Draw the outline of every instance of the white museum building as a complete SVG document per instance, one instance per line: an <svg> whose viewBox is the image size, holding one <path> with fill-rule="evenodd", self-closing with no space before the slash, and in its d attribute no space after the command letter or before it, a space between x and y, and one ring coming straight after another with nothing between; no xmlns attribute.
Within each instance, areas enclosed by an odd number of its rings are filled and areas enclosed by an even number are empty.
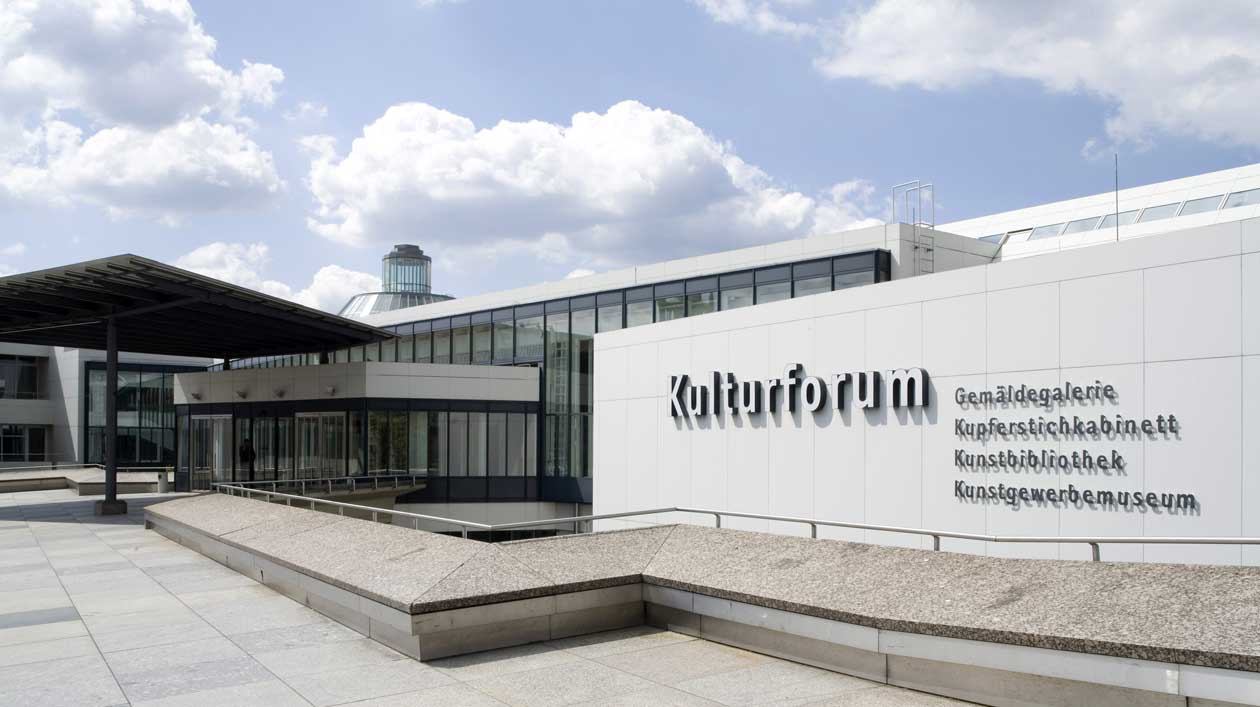
<svg viewBox="0 0 1260 707"><path fill-rule="evenodd" d="M408 473L425 475L427 486L399 502L424 514L494 520L686 507L987 535L1052 536L1260 536L1260 436L1246 433L1260 420L1260 164L950 223L911 220L653 264L511 290L387 309L381 297L344 312L393 335L378 344L293 356L230 360L226 370L191 372L205 361L176 360L132 365L136 393L134 461L172 464L183 479L243 480L233 451L242 438L256 439L260 451L249 480ZM0 430L19 427L22 404L41 410L41 453L62 460L91 458L95 426L85 405L0 399ZM1260 545L1109 545L1106 559L1260 565ZM96 367L28 346L22 349L32 399L55 388L90 401ZM943 537L940 549L997 555L1089 559L1087 544L995 543ZM818 536L931 548L932 537L820 526ZM713 523L711 515L674 513L597 522L598 530L661 522ZM809 535L808 524L727 517L724 526ZM200 451L199 430L214 431L218 457ZM485 367L501 366L535 370L493 376Z"/></svg>

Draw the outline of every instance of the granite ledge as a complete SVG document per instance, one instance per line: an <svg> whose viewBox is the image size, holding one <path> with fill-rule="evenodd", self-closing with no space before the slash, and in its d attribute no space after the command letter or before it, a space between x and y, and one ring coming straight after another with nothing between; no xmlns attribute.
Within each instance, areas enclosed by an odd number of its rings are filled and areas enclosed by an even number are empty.
<svg viewBox="0 0 1260 707"><path fill-rule="evenodd" d="M414 615L638 583L650 584L874 629L1260 673L1260 568L1009 559L680 525L674 525L492 545L348 518L326 525L315 522L324 512L268 505L261 501L211 495L150 506L146 511L164 522L179 524L267 560ZM361 585L385 588L409 582L404 552L339 565L306 548L290 557L310 557L310 566L266 552L266 541L244 532L245 542L234 543L230 536L241 529L275 523L280 533L288 518L294 526L322 528L323 535L365 543L387 537L395 548L442 546L452 552L451 570L422 588L415 584L384 596ZM289 534L286 543L316 542L307 531ZM345 553L372 555L373 547Z"/></svg>
<svg viewBox="0 0 1260 707"><path fill-rule="evenodd" d="M1260 672L1260 656L1101 640L970 627L960 625L900 620L868 616L779 600L774 598L720 590L709 587L644 575L643 583L802 615L883 630L1029 647L1187 665L1254 672Z"/></svg>

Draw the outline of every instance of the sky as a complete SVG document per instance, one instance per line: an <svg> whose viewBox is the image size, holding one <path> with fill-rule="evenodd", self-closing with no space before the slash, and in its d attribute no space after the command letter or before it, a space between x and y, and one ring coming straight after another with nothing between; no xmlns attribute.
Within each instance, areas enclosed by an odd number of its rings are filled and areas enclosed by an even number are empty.
<svg viewBox="0 0 1260 707"><path fill-rule="evenodd" d="M1018 3L984 0L382 0L362 3L147 0L0 0L0 276L130 251L334 312L354 293L379 287L379 258L396 243L416 243L434 258L435 290L460 296L887 221L891 185L915 178L935 183L938 223L1110 190L1118 152L1122 188L1260 161L1260 124L1252 108L1260 87L1260 4L1252 0Z"/></svg>

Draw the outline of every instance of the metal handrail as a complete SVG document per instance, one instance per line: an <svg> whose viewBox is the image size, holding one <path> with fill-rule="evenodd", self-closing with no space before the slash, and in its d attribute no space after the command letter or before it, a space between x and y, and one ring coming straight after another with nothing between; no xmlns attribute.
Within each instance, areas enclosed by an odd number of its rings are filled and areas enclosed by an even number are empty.
<svg viewBox="0 0 1260 707"><path fill-rule="evenodd" d="M98 469L103 470L104 466L97 464L63 464L60 463L56 464L50 464L16 467L0 467L0 473L7 472L30 471L62 471L84 469Z"/></svg>
<svg viewBox="0 0 1260 707"><path fill-rule="evenodd" d="M387 474L377 475L369 474L367 475L301 479L286 479L243 481L236 481L223 485L246 487L270 487L271 491L276 492L281 486L290 487L298 487L301 491L301 495L305 496L308 485L332 494L336 485L343 483L350 492L354 492L358 490L359 483L371 480L372 490L380 490L381 480L392 480L394 489L400 488L399 479L409 480L411 486L416 485L417 478L427 479L427 475L419 474Z"/></svg>
<svg viewBox="0 0 1260 707"><path fill-rule="evenodd" d="M821 519L686 507L674 507L498 524L487 524L386 509L379 509L299 496L261 492L265 494L310 502L313 510L315 502L364 510L374 511L373 520L377 519L376 513L386 513L447 523L461 527L466 538L469 527L492 532L572 523L576 534L579 523L592 521L676 512L714 516L715 527L722 528L722 517L732 517L805 524L810 526L810 538L817 538L817 528L821 526L910 534L933 537L933 551L939 551L941 538L972 540L997 543L1048 543L1089 544L1093 561L1101 561L1101 544L1153 544L1260 545L1260 537L1179 536L1013 536L980 534L943 530L826 520ZM255 490L224 484L215 484L216 488L249 492L261 493Z"/></svg>
<svg viewBox="0 0 1260 707"><path fill-rule="evenodd" d="M374 522L379 520L379 514L383 513L393 516L398 516L415 519L414 529L419 530L419 520L433 521L453 525L461 528L462 537L467 538L469 528L484 530L492 530L493 526L476 522L414 513L392 509L385 509L305 496L268 491L232 484L214 483L212 487L221 492L225 492L229 495L238 495L249 498L255 495L261 495L265 497L282 499L291 507L294 500L308 504L310 509L314 511L317 504L338 508L338 514L344 516L346 508L370 513Z"/></svg>

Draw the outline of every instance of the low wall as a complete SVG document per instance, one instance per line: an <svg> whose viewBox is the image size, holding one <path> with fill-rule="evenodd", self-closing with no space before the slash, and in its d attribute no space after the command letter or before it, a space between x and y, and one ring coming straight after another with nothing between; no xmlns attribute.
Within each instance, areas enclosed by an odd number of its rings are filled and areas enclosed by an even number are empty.
<svg viewBox="0 0 1260 707"><path fill-rule="evenodd" d="M242 498L207 495L147 507L147 526L251 577L392 648L424 660L646 623L860 677L987 704L1095 704L1174 705L1260 704L1260 570L1247 568L999 559L686 526L670 526L491 545Z"/></svg>

